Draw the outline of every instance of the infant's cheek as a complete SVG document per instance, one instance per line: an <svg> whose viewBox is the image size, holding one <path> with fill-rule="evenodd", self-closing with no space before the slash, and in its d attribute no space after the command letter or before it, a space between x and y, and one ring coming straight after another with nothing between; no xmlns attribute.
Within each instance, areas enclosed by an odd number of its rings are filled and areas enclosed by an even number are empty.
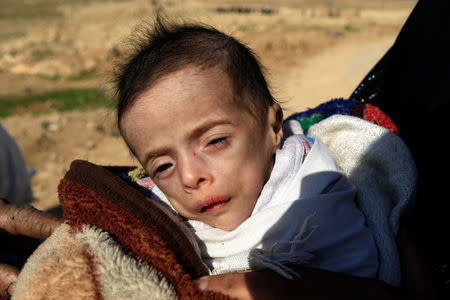
<svg viewBox="0 0 450 300"><path fill-rule="evenodd" d="M253 166L248 166L248 167L245 173L241 176L242 182L242 186L243 190L245 191L248 197L254 197L256 201L256 199L259 195L261 191L264 184L264 180L265 176L264 171L261 167L262 166L252 165Z"/></svg>

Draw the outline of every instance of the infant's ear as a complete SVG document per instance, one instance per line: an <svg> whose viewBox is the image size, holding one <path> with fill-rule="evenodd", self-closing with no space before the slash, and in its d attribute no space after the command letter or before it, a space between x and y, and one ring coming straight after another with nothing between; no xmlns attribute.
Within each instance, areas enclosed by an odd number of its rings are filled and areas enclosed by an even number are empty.
<svg viewBox="0 0 450 300"><path fill-rule="evenodd" d="M274 134L275 142L277 148L280 146L283 135L282 125L283 123L283 112L279 104L275 103L268 108L267 123L269 127L269 130Z"/></svg>

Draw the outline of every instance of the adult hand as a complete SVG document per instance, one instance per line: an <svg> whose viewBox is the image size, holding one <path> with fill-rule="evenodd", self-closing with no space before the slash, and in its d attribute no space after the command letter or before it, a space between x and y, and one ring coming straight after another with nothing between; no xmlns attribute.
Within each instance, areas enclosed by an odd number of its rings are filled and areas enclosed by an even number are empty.
<svg viewBox="0 0 450 300"><path fill-rule="evenodd" d="M29 250L30 254L40 242L42 240L47 238L53 231L57 227L63 222L63 219L38 210L30 206L26 205L21 206L6 204L0 199L0 234L2 241L2 251ZM4 264L0 264L0 296L11 296L14 290L19 270L12 266Z"/></svg>
<svg viewBox="0 0 450 300"><path fill-rule="evenodd" d="M277 298L288 299L292 298L296 295L289 281L282 277L270 271L252 271L254 272L240 273L229 273L212 276L205 276L194 282L200 290L207 290L221 293L237 299L275 299Z"/></svg>
<svg viewBox="0 0 450 300"><path fill-rule="evenodd" d="M208 290L222 293L236 299L337 299L399 299L399 291L391 286L377 280L349 276L328 271L303 267L300 267L295 269L302 278L291 280L285 278L271 271L256 271L244 273L230 273L212 276L207 276L200 278L195 282L200 290Z"/></svg>

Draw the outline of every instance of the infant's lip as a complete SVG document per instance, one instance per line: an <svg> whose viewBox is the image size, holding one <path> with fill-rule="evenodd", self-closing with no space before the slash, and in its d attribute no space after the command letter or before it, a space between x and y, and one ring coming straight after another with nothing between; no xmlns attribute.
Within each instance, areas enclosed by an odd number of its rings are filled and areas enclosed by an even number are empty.
<svg viewBox="0 0 450 300"><path fill-rule="evenodd" d="M230 201L230 197L219 195L221 196L207 196L205 197L201 200L196 203L195 210L199 211L200 212L204 212L210 207L213 205L221 203L225 203L229 201Z"/></svg>

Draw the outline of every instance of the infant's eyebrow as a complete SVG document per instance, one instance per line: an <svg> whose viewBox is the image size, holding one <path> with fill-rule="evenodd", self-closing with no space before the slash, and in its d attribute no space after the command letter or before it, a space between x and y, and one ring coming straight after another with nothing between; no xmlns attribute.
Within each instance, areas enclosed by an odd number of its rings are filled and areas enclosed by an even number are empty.
<svg viewBox="0 0 450 300"><path fill-rule="evenodd" d="M158 149L157 149L150 151L146 153L143 160L144 164L144 165L151 160L156 157L169 152L172 150L169 148L160 148Z"/></svg>
<svg viewBox="0 0 450 300"><path fill-rule="evenodd" d="M234 125L229 119L224 118L222 119L218 119L208 120L195 127L194 129L187 133L186 137L187 141L191 141L197 138L212 128L219 125ZM165 147L152 150L146 153L143 160L143 164L145 164L154 158L159 156L165 154L173 152L172 148Z"/></svg>
<svg viewBox="0 0 450 300"><path fill-rule="evenodd" d="M230 119L224 118L222 119L217 119L207 120L202 123L194 128L191 132L188 133L186 139L189 141L194 139L200 136L204 133L206 132L213 127L220 125L231 125L233 124Z"/></svg>

